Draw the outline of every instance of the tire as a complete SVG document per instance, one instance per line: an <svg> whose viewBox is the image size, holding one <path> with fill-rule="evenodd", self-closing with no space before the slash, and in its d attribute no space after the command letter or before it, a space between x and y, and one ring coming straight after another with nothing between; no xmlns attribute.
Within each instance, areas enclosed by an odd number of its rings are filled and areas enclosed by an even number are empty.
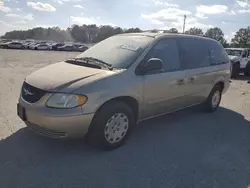
<svg viewBox="0 0 250 188"><path fill-rule="evenodd" d="M39 49L35 47L34 50L38 50Z"/></svg>
<svg viewBox="0 0 250 188"><path fill-rule="evenodd" d="M210 93L205 103L204 104L205 110L209 112L213 112L217 110L220 104L222 95L222 87L218 84L216 84Z"/></svg>
<svg viewBox="0 0 250 188"><path fill-rule="evenodd" d="M231 78L235 78L239 77L240 71L240 64L239 63L235 63L232 65L232 69Z"/></svg>
<svg viewBox="0 0 250 188"><path fill-rule="evenodd" d="M111 150L116 148L124 144L130 135L135 122L134 115L131 108L126 104L122 102L118 101L112 101L104 105L96 114L92 122L87 135L86 136L88 144L94 147L99 148L105 150ZM119 116L121 120L119 122ZM117 120L114 119L117 118Z"/></svg>
<svg viewBox="0 0 250 188"><path fill-rule="evenodd" d="M248 62L245 69L244 75L246 76L250 76L250 62Z"/></svg>

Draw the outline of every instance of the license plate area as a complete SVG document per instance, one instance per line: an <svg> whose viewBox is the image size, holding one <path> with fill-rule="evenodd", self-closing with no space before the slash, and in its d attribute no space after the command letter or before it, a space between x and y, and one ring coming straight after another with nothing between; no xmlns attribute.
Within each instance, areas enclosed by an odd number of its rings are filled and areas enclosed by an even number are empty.
<svg viewBox="0 0 250 188"><path fill-rule="evenodd" d="M17 104L17 114L23 121L27 121L26 112L25 108L23 107L19 104Z"/></svg>

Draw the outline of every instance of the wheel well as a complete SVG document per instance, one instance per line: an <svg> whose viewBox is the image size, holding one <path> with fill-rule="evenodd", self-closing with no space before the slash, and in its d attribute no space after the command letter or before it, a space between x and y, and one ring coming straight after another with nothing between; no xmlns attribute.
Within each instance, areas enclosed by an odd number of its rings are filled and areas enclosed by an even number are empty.
<svg viewBox="0 0 250 188"><path fill-rule="evenodd" d="M224 89L224 82L221 81L219 82L215 85L219 85L221 87L221 91L225 90Z"/></svg>
<svg viewBox="0 0 250 188"><path fill-rule="evenodd" d="M135 117L135 121L139 120L138 119L139 111L139 106L138 102L135 98L127 96L123 96L121 97L117 97L107 101L103 104L102 105L97 111L98 111L106 104L110 102L117 101L123 102L129 106L133 112L133 113Z"/></svg>

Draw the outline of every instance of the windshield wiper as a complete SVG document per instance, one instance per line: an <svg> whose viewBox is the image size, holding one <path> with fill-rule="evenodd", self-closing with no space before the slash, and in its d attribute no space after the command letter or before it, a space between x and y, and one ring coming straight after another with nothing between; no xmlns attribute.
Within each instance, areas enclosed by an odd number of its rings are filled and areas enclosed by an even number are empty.
<svg viewBox="0 0 250 188"><path fill-rule="evenodd" d="M90 57L83 57L79 58L75 58L76 62L78 60L82 61L86 61L87 63L92 62L97 62L99 64L105 65L109 70L113 70L113 69L112 65L101 60L96 58Z"/></svg>

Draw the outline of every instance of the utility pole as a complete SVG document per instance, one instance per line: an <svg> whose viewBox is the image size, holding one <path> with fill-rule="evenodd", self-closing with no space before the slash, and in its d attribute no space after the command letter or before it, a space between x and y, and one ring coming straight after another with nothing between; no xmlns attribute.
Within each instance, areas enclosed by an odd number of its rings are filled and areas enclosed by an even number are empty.
<svg viewBox="0 0 250 188"><path fill-rule="evenodd" d="M183 35L185 31L186 20L187 16L185 14L184 16L183 29Z"/></svg>

